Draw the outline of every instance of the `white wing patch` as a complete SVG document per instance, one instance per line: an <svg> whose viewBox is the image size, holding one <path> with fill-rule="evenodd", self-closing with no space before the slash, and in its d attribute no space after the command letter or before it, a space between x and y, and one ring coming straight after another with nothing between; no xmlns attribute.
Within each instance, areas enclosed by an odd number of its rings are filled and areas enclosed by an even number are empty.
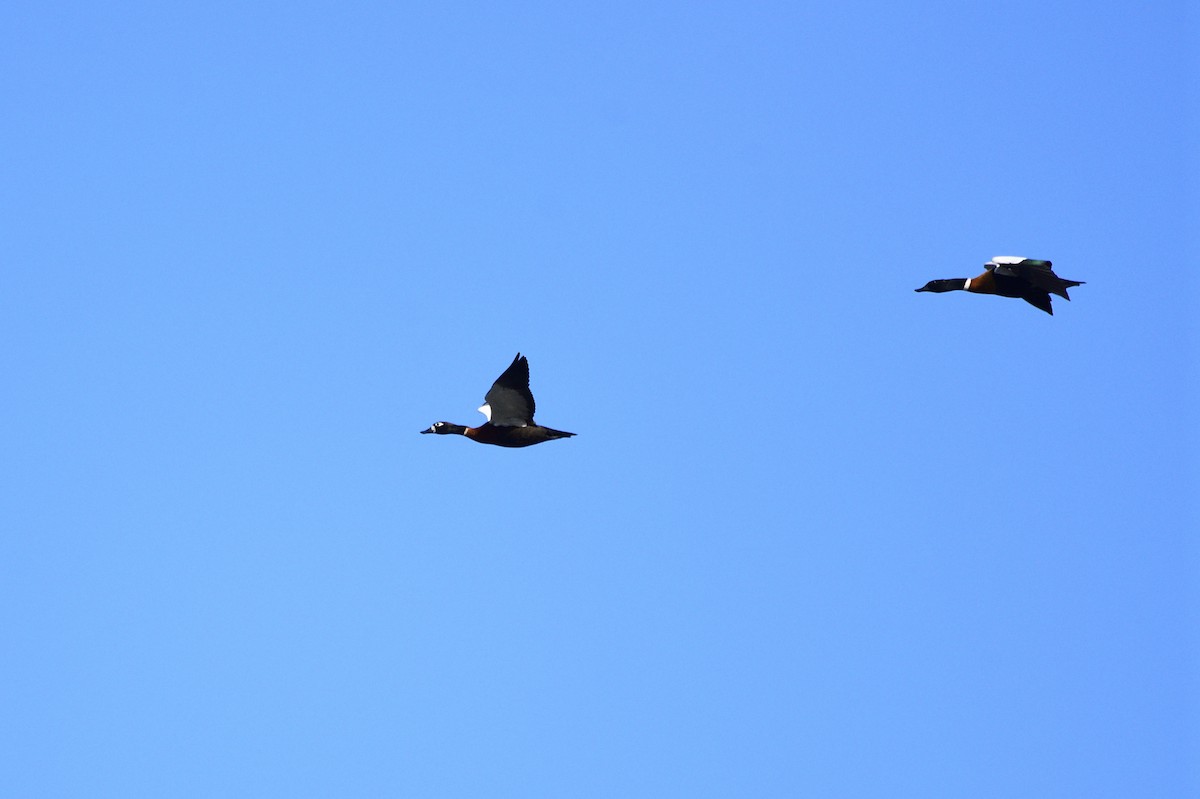
<svg viewBox="0 0 1200 799"><path fill-rule="evenodd" d="M998 265L1003 264L1018 264L1028 259L1024 257L1012 256L994 256L991 262Z"/></svg>
<svg viewBox="0 0 1200 799"><path fill-rule="evenodd" d="M491 409L489 404L485 402L483 405L478 408L478 411L482 413L486 418L488 422L491 422Z"/></svg>

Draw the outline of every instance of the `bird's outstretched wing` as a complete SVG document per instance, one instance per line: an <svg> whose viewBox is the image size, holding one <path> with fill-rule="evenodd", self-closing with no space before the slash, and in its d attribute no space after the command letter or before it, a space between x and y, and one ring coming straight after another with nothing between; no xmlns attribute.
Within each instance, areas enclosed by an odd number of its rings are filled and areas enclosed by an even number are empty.
<svg viewBox="0 0 1200 799"><path fill-rule="evenodd" d="M494 426L523 427L532 424L535 410L535 402L529 387L529 369L527 359L518 353L513 362L495 382L485 396L485 404L479 409Z"/></svg>

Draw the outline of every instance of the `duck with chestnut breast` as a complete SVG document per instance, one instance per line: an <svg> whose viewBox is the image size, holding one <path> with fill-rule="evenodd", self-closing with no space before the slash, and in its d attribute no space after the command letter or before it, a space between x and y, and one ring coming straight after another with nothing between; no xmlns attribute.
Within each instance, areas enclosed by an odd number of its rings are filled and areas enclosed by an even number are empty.
<svg viewBox="0 0 1200 799"><path fill-rule="evenodd" d="M1039 309L1053 315L1050 294L1055 294L1069 301L1067 289L1084 283L1058 277L1051 269L1052 261L1012 256L997 256L985 264L985 272L974 278L935 279L914 291L939 293L958 290L1022 299Z"/></svg>
<svg viewBox="0 0 1200 799"><path fill-rule="evenodd" d="M461 435L479 443L515 448L529 446L555 439L570 437L576 434L539 426L534 420L535 402L529 387L529 368L527 359L518 352L513 362L494 383L485 396L485 404L478 409L489 419L486 423L475 428L442 421L436 422L421 434Z"/></svg>

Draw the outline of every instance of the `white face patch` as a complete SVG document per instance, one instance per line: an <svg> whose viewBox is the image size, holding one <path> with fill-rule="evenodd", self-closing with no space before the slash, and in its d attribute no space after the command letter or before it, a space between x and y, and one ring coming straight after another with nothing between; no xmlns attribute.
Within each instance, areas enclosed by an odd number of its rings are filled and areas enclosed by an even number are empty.
<svg viewBox="0 0 1200 799"><path fill-rule="evenodd" d="M491 420L491 409L489 403L485 403L477 409L482 413L486 418L489 423Z"/></svg>

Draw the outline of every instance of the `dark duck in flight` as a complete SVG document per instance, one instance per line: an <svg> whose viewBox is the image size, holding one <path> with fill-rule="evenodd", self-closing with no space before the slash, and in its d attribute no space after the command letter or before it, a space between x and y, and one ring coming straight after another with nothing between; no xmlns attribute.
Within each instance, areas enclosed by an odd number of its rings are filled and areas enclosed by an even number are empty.
<svg viewBox="0 0 1200 799"><path fill-rule="evenodd" d="M939 293L957 290L1022 299L1049 314L1053 314L1050 294L1055 294L1069 301L1067 289L1084 283L1060 278L1051 270L1052 262L1013 256L997 256L985 264L985 272L976 277L967 279L959 278L933 280L914 291Z"/></svg>
<svg viewBox="0 0 1200 799"><path fill-rule="evenodd" d="M529 387L529 368L527 359L518 353L513 362L495 382L485 396L485 404L478 409L489 419L485 424L476 428L440 421L420 433L427 434L458 434L480 443L508 447L524 447L555 439L570 437L576 434L545 427L534 423L535 402Z"/></svg>

